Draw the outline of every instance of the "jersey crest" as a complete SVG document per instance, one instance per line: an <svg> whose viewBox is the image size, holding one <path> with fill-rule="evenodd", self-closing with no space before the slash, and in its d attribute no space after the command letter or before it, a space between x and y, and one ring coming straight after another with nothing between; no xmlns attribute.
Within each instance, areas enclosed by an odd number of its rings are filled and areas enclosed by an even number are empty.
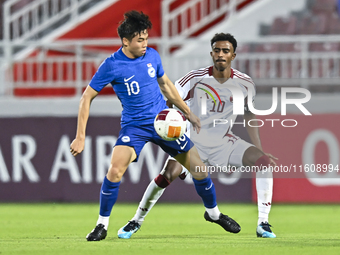
<svg viewBox="0 0 340 255"><path fill-rule="evenodd" d="M155 77L156 73L155 69L153 68L151 63L149 63L148 65L147 63L148 69L148 73L151 78Z"/></svg>

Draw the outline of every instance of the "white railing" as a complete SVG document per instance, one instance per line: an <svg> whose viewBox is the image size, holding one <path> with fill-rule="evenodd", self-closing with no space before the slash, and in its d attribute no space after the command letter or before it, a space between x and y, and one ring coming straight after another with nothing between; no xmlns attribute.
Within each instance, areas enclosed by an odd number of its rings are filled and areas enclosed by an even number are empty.
<svg viewBox="0 0 340 255"><path fill-rule="evenodd" d="M42 88L69 87L77 89L77 95L81 94L82 88L86 86L101 62L112 53L100 48L104 47L119 47L121 43L120 39L113 39L97 40L73 41L60 41L47 44L40 42L26 42L25 45L37 48L37 54L23 60L15 60L13 57L6 67L4 76L7 81L0 86L6 84L6 88L0 89L5 95L12 95L15 88ZM258 86L295 86L308 87L316 85L340 85L340 54L337 50L321 52L309 51L310 43L340 43L340 36L287 36L272 36L249 42L242 42L239 47L246 43L259 44L269 43L296 44L298 51L292 52L275 52L239 53L231 66L251 76ZM179 78L191 70L203 67L213 63L209 55L210 47L209 41L203 41L188 39L184 43L195 43L208 50L202 54L190 55L183 57L175 57L167 54L161 56L164 68L169 77L174 80ZM156 45L159 51L164 44L164 39L150 38L149 44ZM69 54L51 56L47 55L48 50L58 51ZM170 45L175 46L182 45L181 41L170 40ZM21 46L23 44L17 43L11 47Z"/></svg>
<svg viewBox="0 0 340 255"><path fill-rule="evenodd" d="M202 28L215 20L225 14L226 14L228 18L232 16L235 12L238 5L246 1L247 0L192 0L187 2L172 10L171 6L176 0L163 0L162 3L162 36L169 38L176 38L175 37L183 39L188 37Z"/></svg>
<svg viewBox="0 0 340 255"><path fill-rule="evenodd" d="M32 1L20 0L9 0L4 3L3 9L4 19L4 23L3 27L4 31L4 40L7 41L22 42L29 39L33 39L50 27L58 22L62 22L65 18L69 16L68 21L77 19L81 9L87 4L91 3L91 2L95 4L102 1L84 0L36 0Z"/></svg>
<svg viewBox="0 0 340 255"><path fill-rule="evenodd" d="M326 36L324 35L313 35L309 36L266 36L253 42L259 44L280 44L281 46L288 45L295 45L294 50L285 51L238 54L233 67L250 75L256 83L262 86L294 86L299 86L307 88L314 85L340 85L340 53L338 50L340 46L340 35L334 35ZM317 44L322 45L327 45L332 44L338 46L331 50L326 47L322 49L311 49L312 44Z"/></svg>
<svg viewBox="0 0 340 255"><path fill-rule="evenodd" d="M33 56L20 60L16 60L12 54L12 58L6 58L2 66L6 66L3 75L7 81L2 85L6 87L2 89L8 95L12 95L15 88L76 88L78 96L82 89L90 80L100 64L110 53L105 50L99 49L102 47L121 46L121 39L103 39L101 40L90 40L78 41L80 40L60 41L46 44L40 41L31 41L23 43L13 43L10 47L18 47L27 46L35 49ZM0 47L9 45L0 41ZM53 51L53 55L49 54L49 51ZM93 47L90 49L86 47Z"/></svg>

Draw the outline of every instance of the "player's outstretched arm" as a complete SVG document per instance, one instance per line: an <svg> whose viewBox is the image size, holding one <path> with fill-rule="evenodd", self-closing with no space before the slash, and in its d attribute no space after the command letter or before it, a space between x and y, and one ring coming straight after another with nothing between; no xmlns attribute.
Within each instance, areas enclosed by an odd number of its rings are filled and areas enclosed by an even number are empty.
<svg viewBox="0 0 340 255"><path fill-rule="evenodd" d="M199 119L197 116L190 112L190 109L185 103L180 96L175 86L170 80L165 73L161 78L158 78L158 82L161 90L163 94L169 101L180 109L188 120L191 122L193 129L197 131L197 134L200 130L201 125Z"/></svg>
<svg viewBox="0 0 340 255"><path fill-rule="evenodd" d="M275 160L278 160L278 158L269 153L265 153L263 150L261 143L259 132L259 130L256 124L253 126L246 125L246 129L248 133L252 143L259 149L264 153L270 158L271 164L272 166L276 166L276 164ZM245 111L244 117L245 123L248 123L249 120L253 120L256 119L256 115L249 111Z"/></svg>
<svg viewBox="0 0 340 255"><path fill-rule="evenodd" d="M83 151L85 145L86 127L89 115L90 105L93 99L97 96L98 92L93 89L89 86L87 86L80 100L78 115L77 127L76 136L74 140L72 142L70 146L70 150L73 156L77 155Z"/></svg>

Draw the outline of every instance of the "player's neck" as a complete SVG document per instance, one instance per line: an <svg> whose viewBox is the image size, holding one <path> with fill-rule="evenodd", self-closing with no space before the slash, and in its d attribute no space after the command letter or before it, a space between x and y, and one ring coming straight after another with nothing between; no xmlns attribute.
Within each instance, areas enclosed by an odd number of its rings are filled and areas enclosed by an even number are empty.
<svg viewBox="0 0 340 255"><path fill-rule="evenodd" d="M122 51L127 57L131 59L135 59L136 57L124 47L122 47Z"/></svg>
<svg viewBox="0 0 340 255"><path fill-rule="evenodd" d="M212 74L213 76L218 82L222 84L223 83L227 81L231 76L231 68L229 67L223 70L219 70L214 67L213 70L213 74Z"/></svg>

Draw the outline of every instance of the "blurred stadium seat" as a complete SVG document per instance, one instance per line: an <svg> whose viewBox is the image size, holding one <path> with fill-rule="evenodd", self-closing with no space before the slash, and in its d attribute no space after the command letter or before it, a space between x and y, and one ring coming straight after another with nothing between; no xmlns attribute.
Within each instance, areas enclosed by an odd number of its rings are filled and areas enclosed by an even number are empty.
<svg viewBox="0 0 340 255"><path fill-rule="evenodd" d="M285 35L287 30L288 24L288 20L284 18L278 17L277 17L272 24L270 30L270 35Z"/></svg>
<svg viewBox="0 0 340 255"><path fill-rule="evenodd" d="M314 0L313 2L312 0L311 12L314 14L323 14L330 15L336 12L336 0Z"/></svg>
<svg viewBox="0 0 340 255"><path fill-rule="evenodd" d="M298 20L296 16L290 16L287 23L286 35L293 35L297 33L298 27L297 29Z"/></svg>

